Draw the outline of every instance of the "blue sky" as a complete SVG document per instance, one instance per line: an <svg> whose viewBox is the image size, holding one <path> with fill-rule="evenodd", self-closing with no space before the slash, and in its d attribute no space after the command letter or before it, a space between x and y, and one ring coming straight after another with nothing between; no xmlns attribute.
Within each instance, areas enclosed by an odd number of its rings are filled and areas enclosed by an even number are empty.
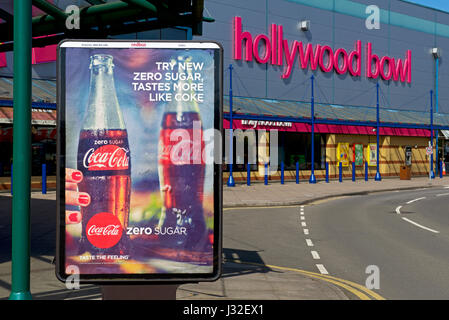
<svg viewBox="0 0 449 320"><path fill-rule="evenodd" d="M449 1L445 0L406 0L406 1L415 3L430 7L432 7L441 10L448 11L449 13Z"/></svg>

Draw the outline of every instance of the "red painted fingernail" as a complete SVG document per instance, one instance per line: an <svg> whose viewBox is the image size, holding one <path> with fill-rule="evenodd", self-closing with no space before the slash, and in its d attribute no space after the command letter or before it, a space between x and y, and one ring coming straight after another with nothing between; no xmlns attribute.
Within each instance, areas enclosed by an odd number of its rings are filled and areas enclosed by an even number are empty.
<svg viewBox="0 0 449 320"><path fill-rule="evenodd" d="M78 222L79 218L78 220L78 213L76 212L72 213L69 216L69 221L74 222Z"/></svg>
<svg viewBox="0 0 449 320"><path fill-rule="evenodd" d="M77 182L80 182L82 179L82 173L79 171L75 171L71 173L73 174L71 175L73 180Z"/></svg>
<svg viewBox="0 0 449 320"><path fill-rule="evenodd" d="M82 194L80 194L78 198L78 202L81 204L85 204L85 205L89 204L90 199L88 195Z"/></svg>

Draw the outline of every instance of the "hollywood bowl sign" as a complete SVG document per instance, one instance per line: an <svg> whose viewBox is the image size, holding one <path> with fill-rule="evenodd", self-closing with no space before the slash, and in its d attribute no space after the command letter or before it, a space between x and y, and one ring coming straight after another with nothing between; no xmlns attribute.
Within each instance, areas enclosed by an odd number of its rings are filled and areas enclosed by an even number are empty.
<svg viewBox="0 0 449 320"><path fill-rule="evenodd" d="M295 59L299 59L298 68L315 70L319 67L324 72L336 72L340 74L348 73L352 76L359 77L362 73L362 40L357 40L353 50L349 52L342 48L332 49L330 46L310 43L304 44L300 41L283 39L283 25L270 24L270 35L260 34L254 36L248 31L242 31L242 17L234 17L233 22L234 29L233 34L233 59L251 61L255 59L257 63L264 64L268 63L278 66L285 66L281 78L290 78ZM365 77L375 79L380 77L383 79L411 83L411 67L412 59L410 50L406 50L405 58L401 59L387 56L380 57L374 53L372 43L368 42L365 46ZM244 46L244 54L241 53Z"/></svg>

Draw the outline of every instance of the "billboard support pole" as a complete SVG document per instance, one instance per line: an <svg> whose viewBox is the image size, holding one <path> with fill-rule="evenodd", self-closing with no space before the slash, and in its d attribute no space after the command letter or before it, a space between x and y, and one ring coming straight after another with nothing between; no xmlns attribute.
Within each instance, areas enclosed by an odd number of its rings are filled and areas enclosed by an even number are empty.
<svg viewBox="0 0 449 320"><path fill-rule="evenodd" d="M233 103L232 82L232 73L233 67L231 63L229 66L229 74L230 80L229 93L230 121L230 136L229 157L229 177L227 182L227 186L230 187L235 187L235 182L233 176Z"/></svg>
<svg viewBox="0 0 449 320"><path fill-rule="evenodd" d="M376 149L376 170L375 181L381 181L381 177L379 169L379 144L380 140L379 136L380 126L380 119L379 94L379 83L376 83L376 138L377 142Z"/></svg>
<svg viewBox="0 0 449 320"><path fill-rule="evenodd" d="M314 121L314 75L312 75L311 78L311 174L309 179L309 183L311 184L315 184L316 182L316 178L314 172Z"/></svg>
<svg viewBox="0 0 449 320"><path fill-rule="evenodd" d="M23 0L14 4L14 73L13 96L14 101L13 128L13 178L14 192L12 202L12 246L11 287L10 300L28 300L32 298L30 291L30 193L31 171L31 49L32 36L31 31L32 16L31 11L32 0Z"/></svg>

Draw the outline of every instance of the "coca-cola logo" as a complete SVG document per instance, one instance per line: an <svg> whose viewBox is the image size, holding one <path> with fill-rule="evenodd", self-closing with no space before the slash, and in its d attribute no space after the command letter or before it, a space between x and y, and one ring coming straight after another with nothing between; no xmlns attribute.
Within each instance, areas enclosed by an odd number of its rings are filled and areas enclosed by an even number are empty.
<svg viewBox="0 0 449 320"><path fill-rule="evenodd" d="M123 231L122 225L116 216L110 213L104 212L95 215L91 218L87 224L86 229L86 235L89 242L95 247L104 249L112 247L120 241Z"/></svg>
<svg viewBox="0 0 449 320"><path fill-rule="evenodd" d="M86 152L83 158L83 165L86 169L91 170L123 170L128 169L129 165L129 161L128 150L115 145L106 145L97 149L91 148Z"/></svg>

